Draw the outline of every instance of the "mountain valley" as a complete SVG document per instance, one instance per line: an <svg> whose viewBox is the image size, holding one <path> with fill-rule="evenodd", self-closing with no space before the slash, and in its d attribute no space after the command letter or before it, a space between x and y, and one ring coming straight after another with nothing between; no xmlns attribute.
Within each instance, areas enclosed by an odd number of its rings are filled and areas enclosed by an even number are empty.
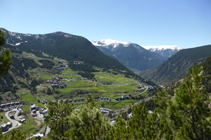
<svg viewBox="0 0 211 140"><path fill-rule="evenodd" d="M40 133L45 134L49 126L54 129L49 122L46 114L42 116L42 112L47 112L58 106L58 110L71 107L75 109L72 113L78 112L75 114L80 116L80 111L89 108L85 112L92 111L94 105L103 117L107 119L110 123L118 124L118 120L131 123L133 121L132 112L136 118L134 111L145 111L149 116L157 116L156 109L160 105L153 99L161 97L156 95L158 95L157 84L170 85L164 90L169 94L169 98L174 96L174 89L178 88L181 83L176 82L186 76L188 68L200 62L204 66L206 74L210 73L209 68L210 58L206 59L211 55L211 45L182 50L176 47L174 52L172 48L156 49L149 51L140 45L112 40L90 41L83 37L60 32L45 34L26 34L10 32L4 29L7 34L7 44L3 45L3 49L10 49L12 56L12 64L9 73L3 76L0 82L0 96L1 110L6 112L5 114L11 113L14 109L19 110L10 106L5 108L4 106L8 104L20 103L23 112L22 117L24 117L26 123L21 123L18 127L22 133ZM203 83L206 87L206 91L210 92L210 80L204 79ZM33 113L33 107L38 108L40 113L39 115ZM140 75L133 73L132 71L138 72L142 71ZM3 122L7 121L4 117ZM61 114L66 111L60 111ZM1 113L2 116L7 116Z"/></svg>

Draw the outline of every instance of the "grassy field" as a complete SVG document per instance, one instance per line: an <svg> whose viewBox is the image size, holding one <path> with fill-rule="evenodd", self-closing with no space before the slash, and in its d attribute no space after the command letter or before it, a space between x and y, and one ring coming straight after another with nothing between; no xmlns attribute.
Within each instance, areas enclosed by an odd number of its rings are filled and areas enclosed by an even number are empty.
<svg viewBox="0 0 211 140"><path fill-rule="evenodd" d="M35 104L40 107L43 108L44 108L43 104L37 102L37 101L34 97L34 96L29 93L28 94L22 95L22 101L28 104Z"/></svg>
<svg viewBox="0 0 211 140"><path fill-rule="evenodd" d="M30 113L30 106L28 105L23 105L22 108L25 113Z"/></svg>
<svg viewBox="0 0 211 140"><path fill-rule="evenodd" d="M42 74L42 79L44 80L48 80L53 77L53 74L45 72Z"/></svg>
<svg viewBox="0 0 211 140"><path fill-rule="evenodd" d="M68 68L64 70L61 72L65 74L71 73L75 73L75 72Z"/></svg>
<svg viewBox="0 0 211 140"><path fill-rule="evenodd" d="M0 113L0 125L6 123L10 121L6 118L4 113L2 113L4 112Z"/></svg>
<svg viewBox="0 0 211 140"><path fill-rule="evenodd" d="M35 133L35 131L40 127L37 126L37 122L35 120L31 115L27 115L26 117L25 115L26 123L27 124L23 124L20 126L20 130L22 131L22 133L30 132L28 133Z"/></svg>
<svg viewBox="0 0 211 140"><path fill-rule="evenodd" d="M47 95L46 93L46 89L49 88L52 90L51 85L43 84L40 85L36 87L37 91L36 96L32 95L29 90L24 89L20 91L18 91L18 95L19 95L22 101L26 103L22 108L26 111L24 112L29 112L29 107L28 105L32 104L36 104L42 108L44 106L40 103L38 103L38 100L43 100L51 101L56 99L65 98L73 98L71 99L80 98L85 98L90 94L97 97L108 97L112 99L114 99L123 95L127 95L129 91L132 95L136 95L144 90L139 91L135 91L138 86L138 85L137 81L131 78L127 78L120 74L115 75L115 74L107 72L101 72L101 69L95 68L99 70L99 72L93 72L97 81L87 80L82 80L78 79L82 77L69 68L67 68L58 74L54 74L41 68L35 68L37 69L30 70L29 73L40 78L40 79L45 80L51 79L54 76L62 76L63 78L64 79L60 81L66 81L68 87L60 89L56 89L62 94L57 95L55 94L51 95ZM105 106L109 108L118 109L127 105L137 102L136 100L127 100L119 102L113 101L110 103L105 102ZM58 59L59 58L54 58L54 63L56 64L60 64L57 62L61 61L66 64L68 63L64 60ZM39 58L31 54L25 53L23 54L28 57L32 57L38 60ZM149 93L145 93L141 95L147 98L148 94ZM78 102L80 103L75 103L75 107L83 103ZM48 57L48 54L43 53L44 56ZM77 92L80 90L84 92L85 93ZM69 79L73 79L75 81L69 81ZM101 105L101 101L97 103ZM26 79L25 81L22 82L26 82ZM47 59L49 58L44 58Z"/></svg>

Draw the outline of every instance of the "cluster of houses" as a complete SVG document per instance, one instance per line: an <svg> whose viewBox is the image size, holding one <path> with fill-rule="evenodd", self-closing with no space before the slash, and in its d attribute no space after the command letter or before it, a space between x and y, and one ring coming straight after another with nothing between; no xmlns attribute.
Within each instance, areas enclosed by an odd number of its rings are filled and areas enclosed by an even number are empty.
<svg viewBox="0 0 211 140"><path fill-rule="evenodd" d="M86 100L83 98L79 98L81 99L69 99L68 101L69 103L78 102L82 102ZM53 104L57 102L61 102L61 100L55 101L57 100L53 100L52 102ZM67 99L63 99L63 102L66 102Z"/></svg>
<svg viewBox="0 0 211 140"><path fill-rule="evenodd" d="M147 86L148 90L155 89L158 87L149 85Z"/></svg>
<svg viewBox="0 0 211 140"><path fill-rule="evenodd" d="M53 66L52 70L53 69L59 71L65 70L63 69L67 66L64 64L59 64L61 65Z"/></svg>
<svg viewBox="0 0 211 140"><path fill-rule="evenodd" d="M139 82L139 86L136 88L140 90L140 89L147 88L149 90L158 88L155 86L150 86L152 85L144 86L145 85Z"/></svg>
<svg viewBox="0 0 211 140"><path fill-rule="evenodd" d="M112 114L114 111L110 109L106 108L100 108L100 110L103 114L107 113Z"/></svg>
<svg viewBox="0 0 211 140"><path fill-rule="evenodd" d="M30 140L34 138L37 140L41 140L44 136L44 134L40 133L38 133L31 136L31 137L26 140Z"/></svg>
<svg viewBox="0 0 211 140"><path fill-rule="evenodd" d="M21 107L21 106L20 102L10 102L8 103L0 104L0 108L5 112L11 110L15 108L17 108Z"/></svg>
<svg viewBox="0 0 211 140"><path fill-rule="evenodd" d="M145 87L142 83L139 83L139 87L138 85L137 89L141 89Z"/></svg>
<svg viewBox="0 0 211 140"><path fill-rule="evenodd" d="M10 127L11 128L12 127L12 123L10 122L0 125L0 130L1 128L2 132L8 131Z"/></svg>
<svg viewBox="0 0 211 140"><path fill-rule="evenodd" d="M44 121L44 115L47 115L48 109L41 109L37 106L35 105L37 104L34 104L30 106L31 114L32 116L37 118L39 120Z"/></svg>
<svg viewBox="0 0 211 140"><path fill-rule="evenodd" d="M108 97L101 97L100 100L105 100L110 101L112 100Z"/></svg>
<svg viewBox="0 0 211 140"><path fill-rule="evenodd" d="M130 99L128 98L132 96L130 92L129 91L128 96L124 95L120 97L114 99L117 101L124 100Z"/></svg>
<svg viewBox="0 0 211 140"><path fill-rule="evenodd" d="M47 84L51 84L52 88L63 88L67 87L67 85L65 81L51 80L47 80Z"/></svg>

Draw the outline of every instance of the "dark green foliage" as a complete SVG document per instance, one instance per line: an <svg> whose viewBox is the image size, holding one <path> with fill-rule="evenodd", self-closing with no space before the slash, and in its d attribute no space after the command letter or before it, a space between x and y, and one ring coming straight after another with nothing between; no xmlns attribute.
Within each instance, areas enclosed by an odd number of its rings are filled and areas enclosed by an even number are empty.
<svg viewBox="0 0 211 140"><path fill-rule="evenodd" d="M88 79L93 79L95 75L89 72L79 72L78 74L82 76L83 77L87 78Z"/></svg>
<svg viewBox="0 0 211 140"><path fill-rule="evenodd" d="M86 39L82 37L78 36L70 35L65 33L59 32L43 35L40 35L46 38L44 39L35 39L34 35L32 40L27 42L18 46L24 51L34 53L35 55L40 56L40 55L39 51L44 52L50 55L70 61L81 61L91 66L95 66L107 69L114 68L116 68L120 70L127 70L127 68L121 64L116 60L103 54L102 52L95 47ZM68 35L72 37L66 37L63 35ZM49 40L54 40L53 42Z"/></svg>
<svg viewBox="0 0 211 140"><path fill-rule="evenodd" d="M13 129L12 131L4 135L1 135L1 131L0 134L0 140L25 140L30 137L30 134L28 133L23 134L21 131L22 130L17 129Z"/></svg>
<svg viewBox="0 0 211 140"><path fill-rule="evenodd" d="M207 57L211 56L211 45L205 45L207 46L203 46L189 49L185 49L180 51L174 55L162 64L152 69L144 71L140 75L150 80L155 81L160 84L167 85L169 85L181 79L187 75L188 67L192 67L191 66L200 62L204 62L205 61Z"/></svg>
<svg viewBox="0 0 211 140"><path fill-rule="evenodd" d="M157 105L154 101L154 99L150 99L152 100L149 100L145 102L140 103L140 106L143 107L144 105L145 103L145 105L148 111L149 110L154 111L158 106L159 108L158 103Z"/></svg>
<svg viewBox="0 0 211 140"><path fill-rule="evenodd" d="M1 84L3 88L0 88L0 91L3 91L3 93L11 90L14 95L17 89L13 84L15 84L17 82L14 77L15 76L17 76L25 79L26 77L27 81L29 81L31 80L31 76L25 71L31 68L35 68L39 66L33 59L24 58L20 58L16 56L13 56L11 60L12 60L12 65L10 71L13 73L8 73L7 75L3 76L1 81L0 82L0 86ZM19 81L18 83L20 87L25 88L30 88L30 83L24 83ZM40 82L39 81L36 85L35 81L32 80L32 84L31 82L32 87L31 88L35 88ZM12 54L13 52L12 50L16 50L11 48Z"/></svg>
<svg viewBox="0 0 211 140"><path fill-rule="evenodd" d="M123 112L121 116L123 118L121 119L127 120L127 113L125 112Z"/></svg>
<svg viewBox="0 0 211 140"><path fill-rule="evenodd" d="M22 54L22 51L18 48L15 46L13 46L8 44L4 44L4 47L10 50L12 52L10 53L15 53Z"/></svg>
<svg viewBox="0 0 211 140"><path fill-rule="evenodd" d="M128 69L117 60L104 54L98 49L94 46L93 47L92 43L83 37L69 34L61 32L55 32L57 33L53 33L41 35L34 35L28 36L20 33L16 33L16 35L20 36L22 40L21 41L14 36L9 35L8 33L5 37L9 39L9 43L14 44L21 42L25 42L18 45L18 48L22 50L27 52L32 53L39 57L44 57L42 53L44 52L45 53L54 57L56 57L64 59L70 62L69 67L75 71L93 72L97 71L93 69L93 65L99 68L103 68L103 71L109 71L107 70L112 69L115 71L119 73L125 74L126 77L130 77L135 78L140 81L151 85L155 85L153 82L145 80L138 75L133 73L133 72ZM84 63L82 64L74 64L74 61L80 61ZM8 31L4 29L5 32L9 32Z"/></svg>
<svg viewBox="0 0 211 140"><path fill-rule="evenodd" d="M75 71L80 71L93 72L98 72L94 69L93 69L91 65L85 64L74 64L72 61L68 63L68 66Z"/></svg>
<svg viewBox="0 0 211 140"><path fill-rule="evenodd" d="M73 104L69 104L67 99L64 103L62 99L60 103L51 104L53 103L49 102L48 108L49 108L48 114L50 115L46 116L45 117L45 121L47 124L51 129L50 134L49 132L48 137L49 139L58 140L64 139L63 137L65 136L65 132L69 130L71 127L70 122L69 124L68 118L70 115L73 109Z"/></svg>
<svg viewBox="0 0 211 140"><path fill-rule="evenodd" d="M208 58L207 58L205 62L202 63L203 68L204 72L204 76L205 76L202 81L202 83L205 87L206 88L206 92L211 93L211 57L210 57Z"/></svg>
<svg viewBox="0 0 211 140"><path fill-rule="evenodd" d="M49 87L47 90L47 94L50 95L54 94L53 93Z"/></svg>
<svg viewBox="0 0 211 140"><path fill-rule="evenodd" d="M49 69L53 68L54 64L55 65L52 61L46 60L39 60L40 64L41 62L42 64L41 68L45 68Z"/></svg>
<svg viewBox="0 0 211 140"><path fill-rule="evenodd" d="M180 139L206 139L211 137L210 118L209 118L211 114L208 111L208 95L205 91L203 87L204 87L201 83L203 77L203 73L202 68L198 64L191 69L187 72L191 75L185 78L184 81L175 91L174 97L173 97L166 92L165 92L160 89L160 94L158 94L157 103L158 105L159 103L159 111L158 111L161 116L161 120L166 124L168 129L163 130L161 131L165 131L168 130L170 135L174 135L175 138Z"/></svg>
<svg viewBox="0 0 211 140"><path fill-rule="evenodd" d="M13 66L10 70L16 75L22 77L24 77L25 71L26 70L30 68L35 68L39 66L33 59L24 58L20 58L14 57L11 59L13 63L12 66Z"/></svg>
<svg viewBox="0 0 211 140"><path fill-rule="evenodd" d="M31 81L31 87L34 88L42 83L41 81L34 79Z"/></svg>
<svg viewBox="0 0 211 140"><path fill-rule="evenodd" d="M2 48L2 44L3 46L6 42L5 35L6 35L2 30L1 28L0 30L0 81L2 77L2 76L7 74L10 68L11 63L12 65L11 57L12 59L11 53L10 51L6 49L4 51Z"/></svg>

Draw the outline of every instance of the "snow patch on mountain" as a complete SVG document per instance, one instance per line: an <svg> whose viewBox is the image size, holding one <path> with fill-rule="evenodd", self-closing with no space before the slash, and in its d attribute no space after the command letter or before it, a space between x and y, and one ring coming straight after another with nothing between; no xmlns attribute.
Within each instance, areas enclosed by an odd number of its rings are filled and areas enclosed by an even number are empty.
<svg viewBox="0 0 211 140"><path fill-rule="evenodd" d="M178 51L183 49L175 45L172 46L143 46L144 48L153 52L157 50L161 50L160 51L169 49L172 50L178 50Z"/></svg>
<svg viewBox="0 0 211 140"><path fill-rule="evenodd" d="M95 46L103 46L101 47L113 46L113 48L116 48L119 44L123 44L125 46L123 47L128 47L130 43L126 42L119 41L108 39L102 39L104 40L96 41L91 41L91 43Z"/></svg>

